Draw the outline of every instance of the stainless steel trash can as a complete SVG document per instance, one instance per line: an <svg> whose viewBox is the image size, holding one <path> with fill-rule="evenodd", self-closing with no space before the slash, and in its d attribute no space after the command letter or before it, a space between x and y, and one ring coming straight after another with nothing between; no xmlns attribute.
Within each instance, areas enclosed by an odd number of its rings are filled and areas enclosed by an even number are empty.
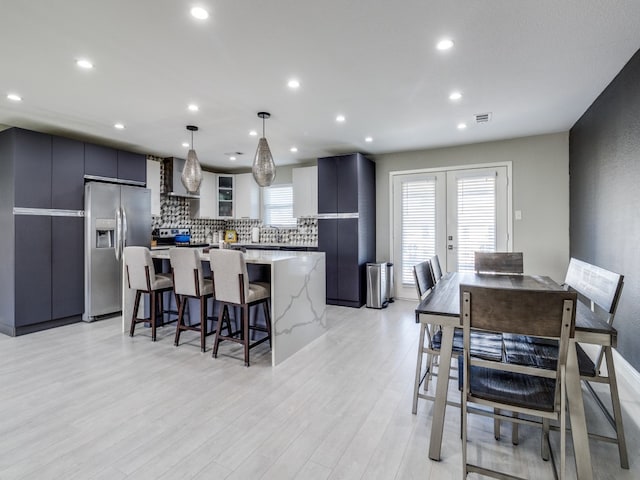
<svg viewBox="0 0 640 480"><path fill-rule="evenodd" d="M388 302L390 303L394 301L395 294L394 287L394 280L393 263L387 261L386 266L386 297Z"/></svg>
<svg viewBox="0 0 640 480"><path fill-rule="evenodd" d="M386 273L386 263L366 263L367 294L366 299L366 307L380 309L386 307L388 303L386 295L387 286Z"/></svg>

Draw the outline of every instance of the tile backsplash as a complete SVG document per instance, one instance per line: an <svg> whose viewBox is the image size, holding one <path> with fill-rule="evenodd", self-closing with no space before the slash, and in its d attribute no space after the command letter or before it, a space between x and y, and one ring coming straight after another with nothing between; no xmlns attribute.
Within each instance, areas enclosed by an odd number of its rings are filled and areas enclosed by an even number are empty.
<svg viewBox="0 0 640 480"><path fill-rule="evenodd" d="M260 243L284 243L296 245L317 245L317 218L313 217L297 218L297 226L293 228L274 228L263 225L261 221L256 219L243 219L219 220L195 219L190 217L190 199L172 196L161 194L161 216L152 216L152 228L190 228L192 241L197 243L204 242L210 234L215 238L215 233L229 229L236 230L239 243L251 243L251 231L253 227L260 226ZM148 156L148 159L157 161L162 159ZM163 172L161 167L161 177Z"/></svg>

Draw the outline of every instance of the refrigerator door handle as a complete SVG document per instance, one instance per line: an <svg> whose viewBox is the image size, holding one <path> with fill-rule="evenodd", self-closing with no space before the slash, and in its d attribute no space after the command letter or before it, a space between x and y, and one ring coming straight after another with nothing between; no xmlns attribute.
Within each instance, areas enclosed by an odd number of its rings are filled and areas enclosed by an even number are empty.
<svg viewBox="0 0 640 480"><path fill-rule="evenodd" d="M119 207L116 211L116 228L115 251L115 257L117 261L120 261L122 252L122 209Z"/></svg>
<svg viewBox="0 0 640 480"><path fill-rule="evenodd" d="M121 257L124 252L124 247L126 247L127 241L128 232L128 228L127 217L125 209L121 206L122 226L121 231L122 235L121 240L122 238L121 249Z"/></svg>

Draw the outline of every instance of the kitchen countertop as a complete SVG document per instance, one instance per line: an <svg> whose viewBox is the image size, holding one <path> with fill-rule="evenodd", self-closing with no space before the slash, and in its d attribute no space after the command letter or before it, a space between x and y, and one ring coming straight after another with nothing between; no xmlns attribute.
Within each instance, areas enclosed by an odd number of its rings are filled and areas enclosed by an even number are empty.
<svg viewBox="0 0 640 480"><path fill-rule="evenodd" d="M287 243L231 243L230 247L242 247L247 249L266 250L285 250L289 249L293 250L308 249L317 249L317 245L306 244L304 245L299 245ZM159 245L150 248L152 250L166 250L174 247L171 245ZM218 244L210 244L209 248L219 248Z"/></svg>

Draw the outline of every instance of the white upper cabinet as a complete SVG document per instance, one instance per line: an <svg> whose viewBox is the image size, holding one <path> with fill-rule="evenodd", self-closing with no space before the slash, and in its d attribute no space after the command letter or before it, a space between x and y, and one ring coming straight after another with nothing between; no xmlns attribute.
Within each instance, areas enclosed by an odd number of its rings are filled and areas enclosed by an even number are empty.
<svg viewBox="0 0 640 480"><path fill-rule="evenodd" d="M318 212L318 183L317 166L310 166L312 167L292 168L293 192L293 216L296 218L313 216L317 216Z"/></svg>
<svg viewBox="0 0 640 480"><path fill-rule="evenodd" d="M252 173L235 174L235 219L260 219L260 209L259 198L260 190L253 177Z"/></svg>
<svg viewBox="0 0 640 480"><path fill-rule="evenodd" d="M147 179L146 182L147 188L151 190L151 215L157 216L161 216L160 190L161 178L161 167L160 162L152 160L146 160Z"/></svg>
<svg viewBox="0 0 640 480"><path fill-rule="evenodd" d="M203 176L199 191L199 199L190 200L191 212L191 218L210 219L218 218L216 216L217 180L217 175L214 173L203 171Z"/></svg>
<svg viewBox="0 0 640 480"><path fill-rule="evenodd" d="M217 174L217 213L216 218L223 219L233 219L235 212L235 204L234 179L235 175L229 174Z"/></svg>

